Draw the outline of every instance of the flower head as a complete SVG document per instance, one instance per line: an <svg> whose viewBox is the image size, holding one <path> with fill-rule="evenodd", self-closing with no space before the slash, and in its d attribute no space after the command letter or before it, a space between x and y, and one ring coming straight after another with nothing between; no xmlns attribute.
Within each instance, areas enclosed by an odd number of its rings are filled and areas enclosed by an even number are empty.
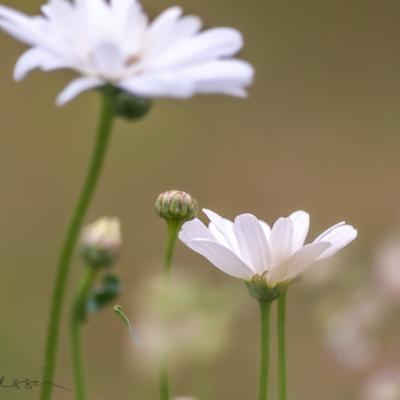
<svg viewBox="0 0 400 400"><path fill-rule="evenodd" d="M27 73L36 68L46 71L65 68L76 70L81 76L70 83L58 98L58 104L64 104L83 91L108 84L139 97L165 97L186 98L198 93L217 93L235 96L245 96L245 87L251 83L253 76L253 67L244 61L232 58L243 46L242 36L237 30L229 28L215 28L201 32L202 20L195 16L182 16L182 10L178 7L169 8L160 14L153 22L149 21L138 0L50 0L41 9L41 15L31 17L5 6L0 6L0 28L31 47L17 62L14 74L16 81L24 78Z"/></svg>
<svg viewBox="0 0 400 400"><path fill-rule="evenodd" d="M254 280L258 282L262 280L271 288L289 283L316 261L331 256L356 238L357 232L353 227L342 222L333 226L324 232L311 243L305 245L305 241L309 228L309 214L303 211L297 211L286 218L279 218L271 228L268 224L251 214L242 214L235 218L234 222L223 218L211 210L203 209L205 213L211 221L207 227L198 219L186 222L183 226L179 236L180 240L193 250L206 258L218 268L229 275L248 281Z"/></svg>
<svg viewBox="0 0 400 400"><path fill-rule="evenodd" d="M82 257L90 266L99 267L107 267L113 264L119 255L122 241L121 234L120 221L116 218L102 217L84 228L81 241L81 253Z"/></svg>

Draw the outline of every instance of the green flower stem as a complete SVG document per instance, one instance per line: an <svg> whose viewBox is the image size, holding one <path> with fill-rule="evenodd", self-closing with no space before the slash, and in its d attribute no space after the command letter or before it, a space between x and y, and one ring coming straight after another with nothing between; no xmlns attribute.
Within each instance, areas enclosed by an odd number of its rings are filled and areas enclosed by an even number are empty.
<svg viewBox="0 0 400 400"><path fill-rule="evenodd" d="M169 400L170 398L169 384L168 373L168 362L166 354L163 354L161 358L159 375L160 383L160 399L163 400Z"/></svg>
<svg viewBox="0 0 400 400"><path fill-rule="evenodd" d="M179 231L182 225L182 221L178 220L167 220L168 229L164 260L164 283L162 301L162 324L165 331L168 305L169 289L169 282L173 253ZM167 353L164 351L161 355L159 376L160 382L160 400L170 400L170 395L168 373L168 364Z"/></svg>
<svg viewBox="0 0 400 400"><path fill-rule="evenodd" d="M286 366L286 307L287 291L285 289L278 299L278 364L279 386L279 400L286 400L287 398Z"/></svg>
<svg viewBox="0 0 400 400"><path fill-rule="evenodd" d="M259 400L268 400L268 388L269 367L270 345L270 323L271 309L272 301L266 300L259 300L260 310L261 334L260 365L259 396Z"/></svg>
<svg viewBox="0 0 400 400"><path fill-rule="evenodd" d="M75 387L76 400L86 400L86 389L83 364L82 359L81 329L81 325L86 321L86 308L87 300L97 276L98 270L97 268L93 268L88 266L86 270L76 297L72 310L70 324L70 334L72 357L72 365Z"/></svg>
<svg viewBox="0 0 400 400"><path fill-rule="evenodd" d="M42 378L43 383L40 400L50 400L52 392L52 386L55 370L55 363L57 354L61 315L63 307L65 292L69 269L84 218L96 187L103 163L108 145L112 128L114 117L114 99L110 94L103 93L102 108L95 147L93 151L86 179L81 193L69 224L60 256L52 299L45 352L45 360Z"/></svg>
<svg viewBox="0 0 400 400"><path fill-rule="evenodd" d="M182 223L180 220L171 220L167 221L168 228L167 241L165 250L164 263L164 274L167 279L169 279L170 272L172 261L173 253L176 242Z"/></svg>

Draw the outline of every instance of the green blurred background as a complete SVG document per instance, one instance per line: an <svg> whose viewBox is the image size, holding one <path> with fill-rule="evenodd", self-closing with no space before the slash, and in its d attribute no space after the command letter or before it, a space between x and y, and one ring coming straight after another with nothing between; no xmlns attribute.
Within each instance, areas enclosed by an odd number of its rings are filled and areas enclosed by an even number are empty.
<svg viewBox="0 0 400 400"><path fill-rule="evenodd" d="M359 229L359 239L341 255L342 280L357 268L359 281L368 276L375 244L399 226L400 175L399 138L400 5L399 1L351 0L285 1L183 0L179 3L186 12L203 16L206 26L234 26L243 32L246 44L241 56L255 65L256 77L247 101L215 96L200 96L188 101L158 100L149 116L139 123L117 122L103 175L86 222L103 215L116 215L122 219L124 239L123 256L116 270L124 281L124 292L119 300L133 320L144 299L141 295L148 279L159 272L166 230L152 209L157 193L174 188L193 192L202 207L211 208L231 218L248 210L269 221L301 208L312 214L311 235L345 218ZM81 185L92 142L99 105L97 93L86 93L62 109L54 106L55 97L72 76L73 72L33 73L19 85L12 80L12 67L25 47L1 33L0 40L1 55L0 218L1 277L0 282L1 325L0 334L0 377L40 377L47 318L57 256L71 210ZM229 296L218 310L235 308L223 349L205 362L194 362L173 372L173 393L198 395L201 385L213 400L255 399L258 373L258 311L255 303L247 296L242 283L225 276L202 259L179 244L176 254L176 270L195 278L200 290L211 288ZM290 291L289 359L292 399L323 400L356 399L362 374L342 369L325 349L314 314L315 303L321 300L321 291L300 283ZM157 395L157 370L143 367L145 354L131 352L127 331L110 309L94 317L85 332L91 399L155 399ZM56 383L73 387L69 365L67 325L63 327ZM32 14L37 13L40 0L9 0L2 3ZM24 390L0 390L0 399L35 399L38 393ZM143 5L153 17L174 1L148 0ZM82 266L77 259L70 274L69 301L79 278ZM71 393L55 390L55 400L73 400Z"/></svg>

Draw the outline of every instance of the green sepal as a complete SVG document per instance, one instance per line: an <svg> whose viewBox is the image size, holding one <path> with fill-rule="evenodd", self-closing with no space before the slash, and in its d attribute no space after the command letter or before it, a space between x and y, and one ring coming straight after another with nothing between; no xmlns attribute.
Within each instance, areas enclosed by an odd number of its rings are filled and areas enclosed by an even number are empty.
<svg viewBox="0 0 400 400"><path fill-rule="evenodd" d="M264 277L256 276L251 280L245 282L250 295L259 301L273 301L277 299L286 289L288 285L288 282L283 282L278 284L274 286L269 286Z"/></svg>
<svg viewBox="0 0 400 400"><path fill-rule="evenodd" d="M128 120L134 120L139 119L146 115L150 110L153 104L152 100L147 98L134 95L109 84L100 88L100 91L104 93L106 96L110 96L113 100L114 104L114 113L118 116L124 118Z"/></svg>
<svg viewBox="0 0 400 400"><path fill-rule="evenodd" d="M103 278L99 287L93 290L87 301L86 306L86 313L94 313L99 311L114 301L118 296L121 292L121 286L120 279L114 275L110 274L106 274Z"/></svg>
<svg viewBox="0 0 400 400"><path fill-rule="evenodd" d="M107 268L111 267L115 261L117 256L115 249L96 247L88 246L83 243L80 250L81 256L83 259L90 267L98 269Z"/></svg>
<svg viewBox="0 0 400 400"><path fill-rule="evenodd" d="M135 96L124 91L120 91L116 98L115 109L115 113L119 116L124 118L128 120L135 120L141 118L147 114L150 110L152 106L152 101L147 98Z"/></svg>

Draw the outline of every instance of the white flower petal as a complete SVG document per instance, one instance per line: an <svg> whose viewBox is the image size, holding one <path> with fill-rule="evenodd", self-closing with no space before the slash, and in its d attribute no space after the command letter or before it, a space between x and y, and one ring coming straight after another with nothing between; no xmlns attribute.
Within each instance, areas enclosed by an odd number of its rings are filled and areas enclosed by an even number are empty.
<svg viewBox="0 0 400 400"><path fill-rule="evenodd" d="M193 82L184 81L179 79L176 74L176 72L170 72L150 73L138 76L128 80L122 80L116 85L120 88L138 96L153 98L158 97L188 98L194 95L195 91L195 87Z"/></svg>
<svg viewBox="0 0 400 400"><path fill-rule="evenodd" d="M208 62L214 59L231 56L240 50L243 45L243 39L240 32L231 28L215 28L203 32L198 35L188 39L177 41L175 45L170 45L167 52L162 53L157 59L156 64L158 68L166 68L186 66Z"/></svg>
<svg viewBox="0 0 400 400"><path fill-rule="evenodd" d="M103 81L97 78L91 77L84 77L82 78L78 78L69 83L59 95L56 101L57 105L61 106L65 104L84 91L105 85Z"/></svg>
<svg viewBox="0 0 400 400"><path fill-rule="evenodd" d="M201 221L197 218L192 220L184 223L179 234L179 239L185 244L190 241L194 239L200 239L217 240L213 235Z"/></svg>
<svg viewBox="0 0 400 400"><path fill-rule="evenodd" d="M248 63L241 60L231 59L233 60L224 60L212 61L207 63L185 68L180 71L180 78L189 81L194 82L196 92L201 93L215 93L226 94L240 97L244 97L247 93L242 88L250 85L253 80L254 74L254 68Z"/></svg>
<svg viewBox="0 0 400 400"><path fill-rule="evenodd" d="M111 16L110 20L119 21L119 30L114 27L117 37L119 37L118 41L121 45L121 49L123 49L123 53L130 57L139 54L143 46L143 37L144 37L148 27L148 19L143 11L139 2L134 0L112 0L111 5ZM129 38L129 41L124 39Z"/></svg>
<svg viewBox="0 0 400 400"><path fill-rule="evenodd" d="M253 78L253 69L250 64L240 60L224 60L222 61L215 61L200 65L185 68L174 72L162 71L140 75L132 79L127 80L123 80L118 83L119 87L136 95L147 97L164 97L187 98L192 96L196 93L224 94L241 97L245 96L246 92L243 87L248 86L251 82Z"/></svg>
<svg viewBox="0 0 400 400"><path fill-rule="evenodd" d="M318 236L313 242L322 241L324 237L332 232L337 228L345 225L347 223L344 221L342 221L338 223L329 228Z"/></svg>
<svg viewBox="0 0 400 400"><path fill-rule="evenodd" d="M180 16L182 15L182 8L174 6L163 11L150 25L146 37L146 46L144 54L143 54L146 60L151 62L168 48L171 44L171 37L173 35Z"/></svg>
<svg viewBox="0 0 400 400"><path fill-rule="evenodd" d="M357 237L358 232L353 226L349 225L345 225L344 223L340 223L330 228L319 236L314 242L315 244L322 241L331 243L331 247L320 256L319 259L323 259L331 256L350 243Z"/></svg>
<svg viewBox="0 0 400 400"><path fill-rule="evenodd" d="M147 58L156 55L158 59L162 54L169 53L172 47L176 44L185 39L189 39L199 32L202 26L202 21L199 17L193 16L189 16L181 17L182 11L179 7L172 7L161 14L151 25L148 34L147 40L149 45L145 52L144 57Z"/></svg>
<svg viewBox="0 0 400 400"><path fill-rule="evenodd" d="M63 0L50 0L49 2L41 7L42 14L46 16L49 19L55 20L59 23L63 23L66 18L71 18L74 12L73 5L71 2Z"/></svg>
<svg viewBox="0 0 400 400"><path fill-rule="evenodd" d="M19 40L27 44L33 45L37 43L43 36L40 32L40 24L42 21L42 17L35 17L37 18L28 17L22 13L14 10L12 8L0 5L0 27L5 31Z"/></svg>
<svg viewBox="0 0 400 400"><path fill-rule="evenodd" d="M105 76L114 76L117 78L120 74L123 68L123 55L120 48L115 43L104 41L106 42L100 42L95 48L93 54L93 58L95 67L99 73Z"/></svg>
<svg viewBox="0 0 400 400"><path fill-rule="evenodd" d="M283 262L292 255L293 241L293 230L294 232L293 221L289 218L279 218L275 223L272 228L271 234L269 242L271 247L272 259L273 268Z"/></svg>
<svg viewBox="0 0 400 400"><path fill-rule="evenodd" d="M271 228L269 224L268 224L264 221L259 219L259 222L262 228L267 239L269 239L271 234Z"/></svg>
<svg viewBox="0 0 400 400"><path fill-rule="evenodd" d="M296 251L303 246L309 230L310 218L309 214L304 211L300 210L293 213L289 216L293 223L293 251Z"/></svg>
<svg viewBox="0 0 400 400"><path fill-rule="evenodd" d="M165 10L151 23L148 35L149 35L149 40L162 37L167 32L175 25L179 18L182 14L182 8L174 6Z"/></svg>
<svg viewBox="0 0 400 400"><path fill-rule="evenodd" d="M223 244L225 247L230 248L230 246L226 238L225 237L217 227L214 223L210 222L208 226L208 229L211 233L216 239L219 243Z"/></svg>
<svg viewBox="0 0 400 400"><path fill-rule="evenodd" d="M201 239L195 239L187 243L188 247L205 257L218 268L224 272L234 277L242 279L251 279L254 273L240 258L229 249L218 243L213 241Z"/></svg>
<svg viewBox="0 0 400 400"><path fill-rule="evenodd" d="M135 9L139 8L140 9L141 8L139 2L135 0L110 0L110 6L113 13L119 17L123 17L125 15L134 7Z"/></svg>
<svg viewBox="0 0 400 400"><path fill-rule="evenodd" d="M293 279L303 272L314 263L318 260L320 255L332 246L329 242L319 242L317 243L312 243L305 246L296 252L288 261L289 268L288 271L287 276L289 279Z"/></svg>
<svg viewBox="0 0 400 400"><path fill-rule="evenodd" d="M176 25L174 35L181 40L185 38L189 38L193 36L199 32L202 27L202 21L200 17L194 16L185 16L180 19Z"/></svg>
<svg viewBox="0 0 400 400"><path fill-rule="evenodd" d="M101 0L75 0L74 3L76 9L78 13L87 24L87 28L89 29L93 39L96 41L103 36L105 32L102 28L109 26L109 22L111 22L109 16L110 7L107 1Z"/></svg>
<svg viewBox="0 0 400 400"><path fill-rule="evenodd" d="M238 255L240 254L236 237L233 230L233 222L220 216L216 213L208 209L203 208L203 211L209 219L221 233L224 237L229 246L229 248L233 251Z"/></svg>
<svg viewBox="0 0 400 400"><path fill-rule="evenodd" d="M269 246L264 232L257 218L251 214L242 214L235 218L235 221L233 226L234 232L237 238L239 249L243 260L252 268L254 272L261 275L264 272L271 266L271 256Z"/></svg>
<svg viewBox="0 0 400 400"><path fill-rule="evenodd" d="M23 79L28 73L34 69L39 68L46 71L52 70L54 69L65 68L66 66L63 61L53 56L47 52L37 47L33 47L22 54L17 63L14 70L14 79L18 81Z"/></svg>
<svg viewBox="0 0 400 400"><path fill-rule="evenodd" d="M268 281L271 285L275 285L280 282L289 281L293 279L314 263L323 252L330 248L330 243L326 242L310 243L303 247L294 254L285 262L272 270L267 276Z"/></svg>

